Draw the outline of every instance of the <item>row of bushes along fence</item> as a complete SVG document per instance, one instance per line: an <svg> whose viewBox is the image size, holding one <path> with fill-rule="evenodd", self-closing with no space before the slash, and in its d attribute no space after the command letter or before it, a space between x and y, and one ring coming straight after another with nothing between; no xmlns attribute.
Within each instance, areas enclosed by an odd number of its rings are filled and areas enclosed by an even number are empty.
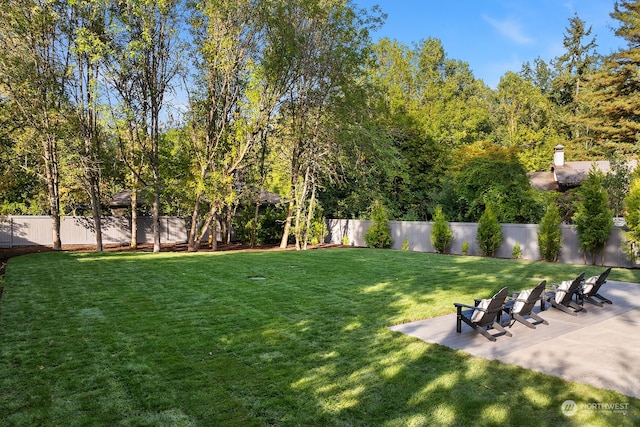
<svg viewBox="0 0 640 427"><path fill-rule="evenodd" d="M538 226L534 224L501 224L503 236L503 242L495 256L502 258L512 258L513 247L517 242L520 246L523 259L534 260L540 260L540 255L537 236ZM402 249L405 239L409 250L420 252L436 252L431 242L431 236L432 222L408 221L389 221L393 242L392 249ZM354 246L366 246L364 236L372 221L329 219L328 224L328 242L336 244L347 243ZM462 246L465 241L469 244L468 255L480 255L476 239L478 224L474 223L467 223L451 222L449 225L454 237L449 253L456 254L462 254ZM561 225L562 239L562 248L558 258L558 262L570 264L584 264L584 254L580 248L577 233L573 227L568 225ZM619 227L613 227L604 252L604 264L608 266L623 267L634 267L633 263L627 259L621 249L621 245L623 238L623 229ZM598 254L596 264L602 265L602 254ZM590 254L587 254L587 264L592 262Z"/></svg>

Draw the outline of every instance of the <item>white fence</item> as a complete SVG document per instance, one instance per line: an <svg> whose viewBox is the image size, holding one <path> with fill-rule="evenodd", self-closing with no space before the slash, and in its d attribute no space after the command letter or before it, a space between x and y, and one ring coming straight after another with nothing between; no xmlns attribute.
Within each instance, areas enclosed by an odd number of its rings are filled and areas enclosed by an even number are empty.
<svg viewBox="0 0 640 427"><path fill-rule="evenodd" d="M0 218L0 248L36 245L52 246L52 233L52 219L48 216L8 216ZM95 245L95 227L91 217L76 217L66 216L61 218L61 240L63 245ZM131 240L131 219L124 217L103 217L101 223L103 244L129 244ZM183 243L187 241L187 228L184 220L176 217L160 217L161 243ZM138 217L137 243L153 243L152 217Z"/></svg>
<svg viewBox="0 0 640 427"><path fill-rule="evenodd" d="M523 259L534 260L539 260L540 256L537 236L538 226L534 224L501 224L503 236L503 243L494 256L502 258L513 258L512 254L513 248L516 242L520 245ZM425 252L435 252L431 239L432 222L409 221L389 221L393 242L392 248L401 249L406 238L410 251ZM328 221L329 235L327 239L329 243L341 244L346 240L350 245L359 246L365 246L364 235L372 222L361 220L344 220L332 219ZM469 255L480 255L476 239L477 231L477 223L466 223L450 222L450 228L454 235L454 239L449 252L455 254L462 254L462 244L466 241L469 245ZM562 248L558 258L558 262L570 264L584 264L584 254L580 248L577 233L573 227L568 225L562 225ZM608 266L625 267L635 267L633 263L627 259L621 249L623 228L619 227L613 227L605 248L604 259L604 264ZM595 264L600 265L603 261L599 253ZM587 263L591 264L591 254L587 254Z"/></svg>

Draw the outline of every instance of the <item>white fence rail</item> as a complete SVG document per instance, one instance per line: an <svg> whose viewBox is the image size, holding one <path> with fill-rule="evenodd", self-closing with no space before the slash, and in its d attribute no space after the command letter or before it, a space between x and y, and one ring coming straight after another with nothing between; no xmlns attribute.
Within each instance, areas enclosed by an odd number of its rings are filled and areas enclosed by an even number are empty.
<svg viewBox="0 0 640 427"><path fill-rule="evenodd" d="M534 224L501 224L503 235L503 243L494 256L502 258L512 258L513 248L516 242L520 245L523 259L534 260L539 260L540 256L537 236L538 226ZM389 221L393 242L392 248L401 250L404 239L408 240L409 250L420 252L436 252L430 240L433 222L407 221ZM350 245L359 246L365 246L364 235L372 222L363 220L346 220L332 219L328 221L329 235L327 239L329 243L341 244L346 240ZM462 244L466 241L469 245L469 255L480 255L476 239L477 231L477 223L468 223L450 222L450 228L454 235L454 239L449 252L455 254L462 254ZM584 252L580 249L577 233L573 227L568 225L562 225L562 247L557 262L569 264L584 264ZM623 228L619 227L613 227L605 248L604 257L604 264L608 266L625 267L635 267L633 263L627 259L621 249ZM600 252L596 261L597 266L602 264L602 255ZM591 254L587 254L587 263L591 264Z"/></svg>
<svg viewBox="0 0 640 427"><path fill-rule="evenodd" d="M0 248L36 245L52 246L52 219L47 216L6 216L0 218ZM63 245L90 245L95 244L95 228L92 218L66 216L61 218L61 240ZM103 244L129 244L131 240L131 219L124 217L103 217L101 223ZM183 243L187 241L187 232L185 220L175 217L160 217L161 243ZM152 217L138 217L137 243L153 243Z"/></svg>

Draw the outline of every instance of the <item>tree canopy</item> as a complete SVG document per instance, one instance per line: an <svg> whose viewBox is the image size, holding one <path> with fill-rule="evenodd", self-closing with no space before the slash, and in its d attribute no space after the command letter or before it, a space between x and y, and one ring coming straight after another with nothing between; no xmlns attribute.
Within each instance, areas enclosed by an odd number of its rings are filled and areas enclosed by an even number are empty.
<svg viewBox="0 0 640 427"><path fill-rule="evenodd" d="M203 2L182 1L92 0L81 2L15 0L0 4L0 214L50 214L56 248L60 246L60 216L67 214L91 215L97 228L115 193L130 192L131 203L124 213L131 216L134 229L136 214L173 214L189 219L189 247L195 250L213 234L230 240L235 212L254 212L251 234L255 240L261 213L269 211L269 222L280 227L281 244L304 248L314 237L317 222L326 217L369 218L374 200L385 206L389 219L430 220L442 214L453 221L478 221L489 204L499 222L538 222L549 199L531 188L527 173L548 170L556 144L566 145L568 158L597 161L615 155L624 161L635 155L639 132L640 4L630 1L615 2L611 15L619 25L614 33L626 42L626 47L603 57L587 23L574 14L565 30L562 54L547 63L540 58L502 76L497 87L491 89L475 76L464 59L451 58L440 40L432 36L408 45L384 37L374 42L370 35L386 19L380 8L361 9L350 0L254 0ZM605 181L616 213L625 213L621 202L628 188L628 175L615 173ZM557 197L562 220L572 221L574 194ZM278 195L280 203L265 209L263 194ZM160 231L156 220L155 249L160 250Z"/></svg>
<svg viewBox="0 0 640 427"><path fill-rule="evenodd" d="M444 209L448 217L458 221L478 221L488 204L492 204L494 213L500 222L511 223L520 223L537 222L540 216L540 208L534 196L534 192L529 183L525 168L519 159L517 150L513 148L505 148L494 145L475 145L458 151L454 167L449 170L447 177L451 187L447 188L441 196Z"/></svg>

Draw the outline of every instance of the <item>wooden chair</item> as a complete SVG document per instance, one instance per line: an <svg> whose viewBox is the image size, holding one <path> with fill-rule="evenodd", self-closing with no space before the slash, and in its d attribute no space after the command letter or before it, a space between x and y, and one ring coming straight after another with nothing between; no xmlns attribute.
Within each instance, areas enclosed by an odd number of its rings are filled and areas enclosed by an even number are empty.
<svg viewBox="0 0 640 427"><path fill-rule="evenodd" d="M456 331L461 334L461 322L464 322L488 339L492 341L496 341L496 336L504 335L511 336L513 335L504 329L500 323L500 315L503 309L508 293L507 287L504 287L490 299L482 299L474 306L458 303L453 303L457 310L457 320ZM486 331L492 328L496 329L501 333L493 335ZM462 310L466 308L469 310Z"/></svg>
<svg viewBox="0 0 640 427"><path fill-rule="evenodd" d="M536 287L514 294L514 298L507 302L505 305L504 311L509 315L512 321L509 322L511 327L515 321L517 321L532 329L536 329L535 325L543 323L542 324L548 325L548 322L537 314L532 311L538 302L541 302L541 308L544 308L544 301L543 294L545 290L546 280L542 280ZM535 321L533 322L528 321L527 316Z"/></svg>
<svg viewBox="0 0 640 427"><path fill-rule="evenodd" d="M585 308L573 301L573 297L578 291L584 279L584 272L571 281L565 281L545 293L545 301L549 302L554 307L570 315L577 316L578 311L588 312Z"/></svg>

